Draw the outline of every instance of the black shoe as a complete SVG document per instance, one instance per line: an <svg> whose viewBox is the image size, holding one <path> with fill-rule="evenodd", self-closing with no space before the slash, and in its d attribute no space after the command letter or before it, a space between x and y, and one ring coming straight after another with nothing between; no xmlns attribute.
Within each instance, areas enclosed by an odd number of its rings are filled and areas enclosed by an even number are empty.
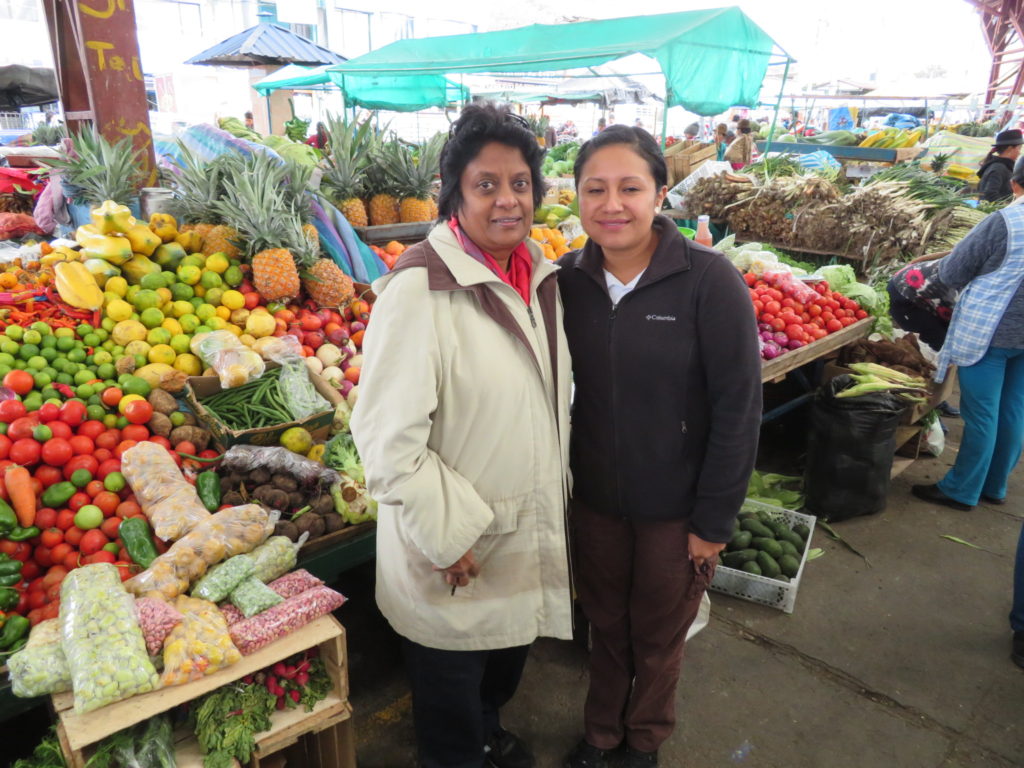
<svg viewBox="0 0 1024 768"><path fill-rule="evenodd" d="M488 761L488 766L495 768L535 768L535 758L521 739L503 728L499 728L491 737L485 746L485 754Z"/></svg>
<svg viewBox="0 0 1024 768"><path fill-rule="evenodd" d="M566 758L563 764L563 768L609 768L608 757L611 751L599 749L588 743L585 739L581 739Z"/></svg>
<svg viewBox="0 0 1024 768"><path fill-rule="evenodd" d="M961 511L971 511L974 507L955 500L948 496L939 489L935 483L930 485L916 485L912 486L912 491L913 495L920 499L952 508Z"/></svg>
<svg viewBox="0 0 1024 768"><path fill-rule="evenodd" d="M633 749L627 745L624 751L615 764L615 768L648 768L658 765L658 756L657 751L649 752L645 752Z"/></svg>
<svg viewBox="0 0 1024 768"><path fill-rule="evenodd" d="M1024 668L1024 632L1014 632L1012 646L1011 660L1020 667Z"/></svg>
<svg viewBox="0 0 1024 768"><path fill-rule="evenodd" d="M1005 505L1007 501L1006 497L1001 498L997 498L982 494L981 496L982 500L989 504L994 505Z"/></svg>
<svg viewBox="0 0 1024 768"><path fill-rule="evenodd" d="M961 414L958 408L945 401L943 401L936 406L936 410L938 410L941 416L952 418L958 418Z"/></svg>

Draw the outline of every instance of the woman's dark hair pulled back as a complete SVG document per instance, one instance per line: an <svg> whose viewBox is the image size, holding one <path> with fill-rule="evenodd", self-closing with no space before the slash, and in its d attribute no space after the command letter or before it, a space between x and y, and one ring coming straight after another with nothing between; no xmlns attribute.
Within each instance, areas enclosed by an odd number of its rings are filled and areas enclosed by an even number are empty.
<svg viewBox="0 0 1024 768"><path fill-rule="evenodd" d="M617 124L609 127L582 145L574 165L574 176L577 189L580 185L582 169L590 157L599 150L610 145L622 144L628 146L640 157L646 161L658 189L668 184L668 174L666 162L658 144L652 135L642 128Z"/></svg>
<svg viewBox="0 0 1024 768"><path fill-rule="evenodd" d="M545 184L541 169L544 152L525 120L512 112L507 105L490 102L478 102L466 106L453 124L440 158L441 187L438 198L438 215L447 220L462 207L461 177L467 166L479 153L484 145L494 142L519 150L530 170L534 208L540 206L545 193Z"/></svg>

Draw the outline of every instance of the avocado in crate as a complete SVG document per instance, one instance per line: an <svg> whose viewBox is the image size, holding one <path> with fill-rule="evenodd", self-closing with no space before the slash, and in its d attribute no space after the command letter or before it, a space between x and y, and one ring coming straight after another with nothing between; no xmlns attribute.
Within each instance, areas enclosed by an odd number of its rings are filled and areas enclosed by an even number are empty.
<svg viewBox="0 0 1024 768"><path fill-rule="evenodd" d="M714 590L792 612L799 581L814 525L814 517L748 499L735 522L734 533L720 557L720 566L716 571L712 586Z"/></svg>

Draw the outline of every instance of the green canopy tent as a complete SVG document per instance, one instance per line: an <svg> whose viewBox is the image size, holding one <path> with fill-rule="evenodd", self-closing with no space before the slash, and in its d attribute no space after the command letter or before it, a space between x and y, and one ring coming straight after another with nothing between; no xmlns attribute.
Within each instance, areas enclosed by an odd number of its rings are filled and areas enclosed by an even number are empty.
<svg viewBox="0 0 1024 768"><path fill-rule="evenodd" d="M412 74L406 75L352 75L331 71L331 65L311 68L292 65L276 72L253 85L262 96L276 89L340 89L347 107L406 112L416 111L430 107L444 107L453 102L466 101L469 97L468 89L444 76Z"/></svg>
<svg viewBox="0 0 1024 768"><path fill-rule="evenodd" d="M681 106L700 115L715 115L737 105L757 105L768 64L785 64L787 71L792 58L737 7L730 7L554 25L535 25L493 32L401 40L327 69L331 74L392 76L404 74L439 75L454 73L493 73L585 70L639 52L657 61L665 80L666 107Z"/></svg>

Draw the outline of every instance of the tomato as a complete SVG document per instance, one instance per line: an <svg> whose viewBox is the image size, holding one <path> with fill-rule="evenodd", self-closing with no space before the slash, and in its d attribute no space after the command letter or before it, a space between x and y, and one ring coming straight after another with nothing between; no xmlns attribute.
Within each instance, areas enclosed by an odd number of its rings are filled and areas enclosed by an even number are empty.
<svg viewBox="0 0 1024 768"><path fill-rule="evenodd" d="M108 449L98 448L93 452L93 457L102 465L103 462L113 457L112 451Z"/></svg>
<svg viewBox="0 0 1024 768"><path fill-rule="evenodd" d="M815 328L812 334L815 340L823 339L827 335L827 331L822 328Z"/></svg>
<svg viewBox="0 0 1024 768"><path fill-rule="evenodd" d="M54 438L61 438L67 440L73 436L73 432L70 426L62 421L57 420L49 422L48 427L49 427Z"/></svg>
<svg viewBox="0 0 1024 768"><path fill-rule="evenodd" d="M150 435L149 430L144 423L131 423L122 429L121 433L124 440L132 440L138 442L148 441ZM127 415L128 411L132 409L134 402L126 408L126 416L131 422L131 417ZM144 404L150 408L149 403Z"/></svg>
<svg viewBox="0 0 1024 768"><path fill-rule="evenodd" d="M138 444L136 440L122 440L114 450L114 457L120 460L126 451Z"/></svg>
<svg viewBox="0 0 1024 768"><path fill-rule="evenodd" d="M20 395L26 395L33 389L35 384L33 376L26 371L16 369L7 373L3 379L3 385Z"/></svg>
<svg viewBox="0 0 1024 768"><path fill-rule="evenodd" d="M88 531L83 535L79 549L83 555L91 555L101 550L109 541L107 537L98 529L93 529Z"/></svg>
<svg viewBox="0 0 1024 768"><path fill-rule="evenodd" d="M149 442L156 443L154 444L160 445L166 449L170 450L171 446L170 441L166 438L158 435L149 437Z"/></svg>
<svg viewBox="0 0 1024 768"><path fill-rule="evenodd" d="M56 522L56 526L65 532L74 525L74 511L67 509L62 509L57 515Z"/></svg>
<svg viewBox="0 0 1024 768"><path fill-rule="evenodd" d="M118 405L123 396L123 392L120 388L114 387L108 387L101 393L101 402L109 407L114 407Z"/></svg>
<svg viewBox="0 0 1024 768"><path fill-rule="evenodd" d="M757 281L756 275L748 271L743 277L745 282L748 287L754 286Z"/></svg>
<svg viewBox="0 0 1024 768"><path fill-rule="evenodd" d="M115 512L115 516L125 519L132 517L143 515L140 505L134 501L123 501L118 506Z"/></svg>
<svg viewBox="0 0 1024 768"><path fill-rule="evenodd" d="M127 580L132 577L132 564L125 559L119 557L113 564L118 568L119 574L122 582Z"/></svg>
<svg viewBox="0 0 1024 768"><path fill-rule="evenodd" d="M116 516L108 516L101 525L100 529L108 538L112 540L116 539L122 519Z"/></svg>
<svg viewBox="0 0 1024 768"><path fill-rule="evenodd" d="M45 589L44 593L46 596L48 604L52 604L55 602L60 600L61 585L59 584L49 586Z"/></svg>
<svg viewBox="0 0 1024 768"><path fill-rule="evenodd" d="M822 312L820 316L823 321L827 324L829 321L833 320L835 316L831 310L827 310Z"/></svg>
<svg viewBox="0 0 1024 768"><path fill-rule="evenodd" d="M13 442L25 438L30 438L34 430L38 425L38 420L32 416L26 416L15 420L9 426L6 434Z"/></svg>
<svg viewBox="0 0 1024 768"><path fill-rule="evenodd" d="M75 455L85 455L92 454L95 448L93 440L87 436L81 435L76 435L68 441L72 450Z"/></svg>
<svg viewBox="0 0 1024 768"><path fill-rule="evenodd" d="M760 315L763 311L764 305L762 301L755 299L753 302L753 306L756 314Z"/></svg>
<svg viewBox="0 0 1024 768"><path fill-rule="evenodd" d="M77 550L71 549L61 562L66 569L70 571L79 567L81 555Z"/></svg>
<svg viewBox="0 0 1024 768"><path fill-rule="evenodd" d="M101 548L100 550L86 557L83 557L82 564L109 563L113 563L117 560L114 554Z"/></svg>
<svg viewBox="0 0 1024 768"><path fill-rule="evenodd" d="M776 318L771 321L770 325L774 331L783 331L787 324L782 318Z"/></svg>
<svg viewBox="0 0 1024 768"><path fill-rule="evenodd" d="M52 560L51 551L47 546L37 545L33 551L33 559L41 568L47 568L54 564Z"/></svg>
<svg viewBox="0 0 1024 768"><path fill-rule="evenodd" d="M791 324L784 329L788 338L792 340L802 340L804 336L803 328L799 325Z"/></svg>
<svg viewBox="0 0 1024 768"><path fill-rule="evenodd" d="M41 572L41 569L37 563L31 560L29 560L22 565L21 573L23 580L27 582L37 578ZM51 558L52 556L52 550L51 552Z"/></svg>
<svg viewBox="0 0 1024 768"><path fill-rule="evenodd" d="M0 435L0 459L6 459L9 454L10 448L12 444L12 440L5 435Z"/></svg>
<svg viewBox="0 0 1024 768"><path fill-rule="evenodd" d="M9 454L9 458L16 464L27 466L33 465L39 461L41 450L40 444L36 441L30 438L23 438L15 441L11 447Z"/></svg>
<svg viewBox="0 0 1024 768"><path fill-rule="evenodd" d="M67 440L62 438L51 438L42 445L41 452L41 457L44 462L52 467L61 467L72 458L73 453L73 444Z"/></svg>
<svg viewBox="0 0 1024 768"><path fill-rule="evenodd" d="M93 497L93 504L100 508L106 518L108 518L114 515L116 510L121 502L120 497L115 493L104 490Z"/></svg>
<svg viewBox="0 0 1024 768"><path fill-rule="evenodd" d="M119 459L111 458L102 462L97 469L96 476L99 480L105 480L106 477L113 472L119 472L121 468L121 463Z"/></svg>
<svg viewBox="0 0 1024 768"><path fill-rule="evenodd" d="M40 608L46 604L46 596L45 592L40 590L41 591L35 591L30 594L28 600L29 608L34 610Z"/></svg>
<svg viewBox="0 0 1024 768"><path fill-rule="evenodd" d="M765 311L774 315L776 315L780 313L782 306L778 301L773 299L765 304Z"/></svg>
<svg viewBox="0 0 1024 768"><path fill-rule="evenodd" d="M0 402L0 421L6 423L10 423L26 415L26 410L24 404L19 400L11 399Z"/></svg>
<svg viewBox="0 0 1024 768"><path fill-rule="evenodd" d="M44 507L37 510L36 516L34 524L44 530L56 526L58 514L56 510L46 507Z"/></svg>
<svg viewBox="0 0 1024 768"><path fill-rule="evenodd" d="M98 448L104 448L109 450L113 450L121 440L120 431L116 429L108 429L101 434L95 439L95 443Z"/></svg>
<svg viewBox="0 0 1024 768"><path fill-rule="evenodd" d="M95 499L97 495L104 491L104 486L102 480L92 480L85 486L84 491L90 498Z"/></svg>
<svg viewBox="0 0 1024 768"><path fill-rule="evenodd" d="M866 311L862 309L858 309L855 313L855 319L860 320L864 319L869 316Z"/></svg>
<svg viewBox="0 0 1024 768"><path fill-rule="evenodd" d="M759 322L767 323L771 323L775 319L775 315L768 312L763 312L759 319Z"/></svg>
<svg viewBox="0 0 1024 768"><path fill-rule="evenodd" d="M47 588L56 584L60 584L67 574L67 569L60 565L55 565L50 568L42 579L43 585Z"/></svg>
<svg viewBox="0 0 1024 768"><path fill-rule="evenodd" d="M61 470L55 466L46 463L38 466L34 474L35 478L39 480L43 487L46 488L63 480L63 476Z"/></svg>
<svg viewBox="0 0 1024 768"><path fill-rule="evenodd" d="M124 410L124 415L132 425L144 425L152 418L154 410L151 404L145 400L135 400L127 404ZM146 435L148 438L148 429Z"/></svg>
<svg viewBox="0 0 1024 768"><path fill-rule="evenodd" d="M842 327L846 327L856 322L856 318L848 316L840 320Z"/></svg>
<svg viewBox="0 0 1024 768"><path fill-rule="evenodd" d="M68 504L68 508L73 512L77 512L82 507L91 503L91 497L86 493L82 491L78 491L70 497Z"/></svg>
<svg viewBox="0 0 1024 768"><path fill-rule="evenodd" d="M79 400L72 399L67 401L61 406L60 411L59 420L65 423L72 427L77 427L85 420L86 412L86 407L84 403Z"/></svg>
<svg viewBox="0 0 1024 768"><path fill-rule="evenodd" d="M3 552L13 559L25 562L29 559L32 549L31 545L26 542L9 542L9 540L0 540L0 544L7 543L13 546L0 548Z"/></svg>
<svg viewBox="0 0 1024 768"><path fill-rule="evenodd" d="M46 402L37 411L40 421L45 424L53 421L57 419L59 415L59 406L53 403Z"/></svg>
<svg viewBox="0 0 1024 768"><path fill-rule="evenodd" d="M63 532L58 528L52 527L44 530L40 537L40 543L44 546L51 549L64 541L64 537Z"/></svg>
<svg viewBox="0 0 1024 768"><path fill-rule="evenodd" d="M790 297L786 297L781 301L781 306L787 308L793 308L797 305L794 299Z"/></svg>
<svg viewBox="0 0 1024 768"><path fill-rule="evenodd" d="M836 319L829 319L826 324L826 328L829 333L833 333L839 331L844 327L841 321Z"/></svg>
<svg viewBox="0 0 1024 768"><path fill-rule="evenodd" d="M79 469L86 469L91 474L95 476L98 468L98 462L94 456L84 454L75 456L64 465L63 471L65 478L69 479L74 472Z"/></svg>

